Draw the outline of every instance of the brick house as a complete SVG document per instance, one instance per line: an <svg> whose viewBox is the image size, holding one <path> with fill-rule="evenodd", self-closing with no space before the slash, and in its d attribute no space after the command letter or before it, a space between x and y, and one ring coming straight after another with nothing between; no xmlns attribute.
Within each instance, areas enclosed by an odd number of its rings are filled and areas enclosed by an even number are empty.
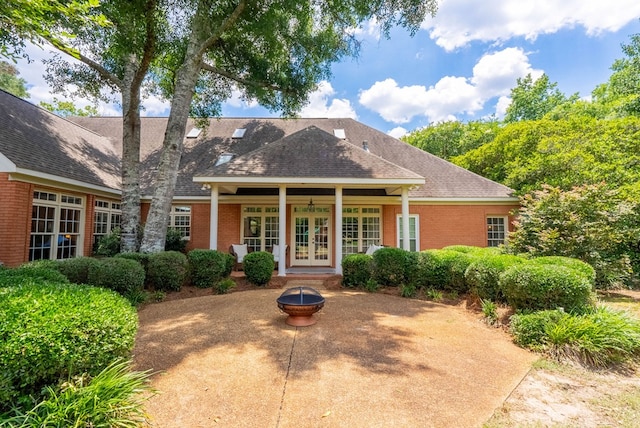
<svg viewBox="0 0 640 428"><path fill-rule="evenodd" d="M231 244L246 243L252 251L270 250L274 244L287 244L289 251L282 251L277 273L284 276L288 269L302 268L341 272L340 261L345 255L365 251L371 245L386 245L416 251L456 244L491 246L502 243L511 224L510 212L519 205L509 188L479 176L351 119L330 119L212 118L201 130L195 122L189 121L169 225L181 231L190 248L210 248L227 251ZM0 90L0 260L9 266L41 258L65 258L91 254L93 243L120 223L120 190L121 117L104 117L63 119ZM145 218L153 188L153 179L168 118L141 118L142 214Z"/></svg>

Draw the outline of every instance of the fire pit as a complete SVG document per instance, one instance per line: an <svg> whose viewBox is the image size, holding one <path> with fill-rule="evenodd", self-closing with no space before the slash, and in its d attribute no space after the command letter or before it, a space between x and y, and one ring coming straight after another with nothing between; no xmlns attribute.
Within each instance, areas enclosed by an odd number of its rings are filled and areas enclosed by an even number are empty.
<svg viewBox="0 0 640 428"><path fill-rule="evenodd" d="M325 300L318 291L310 287L294 287L283 292L280 297L276 300L279 308L284 312L289 315L285 321L288 325L295 326L309 326L315 324L316 320L312 315L321 309L324 305Z"/></svg>

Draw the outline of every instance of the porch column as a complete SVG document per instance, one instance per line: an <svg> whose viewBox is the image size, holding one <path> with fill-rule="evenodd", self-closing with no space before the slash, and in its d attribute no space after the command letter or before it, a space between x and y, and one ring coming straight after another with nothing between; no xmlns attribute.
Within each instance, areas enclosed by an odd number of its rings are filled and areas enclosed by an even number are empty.
<svg viewBox="0 0 640 428"><path fill-rule="evenodd" d="M280 185L279 190L279 251L278 272L278 276L286 276L286 247L287 243L286 236L286 206L287 190L285 185Z"/></svg>
<svg viewBox="0 0 640 428"><path fill-rule="evenodd" d="M409 202L408 195L409 191L408 187L403 187L402 190L402 230L403 244L402 246L404 250L409 251L410 249L410 242L409 235L410 231L409 222Z"/></svg>
<svg viewBox="0 0 640 428"><path fill-rule="evenodd" d="M341 261L343 256L342 245L342 221L343 215L342 211L343 201L342 186L336 186L335 191L335 273L342 276L342 270Z"/></svg>
<svg viewBox="0 0 640 428"><path fill-rule="evenodd" d="M210 216L210 249L217 250L218 244L218 220L219 198L219 191L218 184L212 184L211 187L211 193Z"/></svg>

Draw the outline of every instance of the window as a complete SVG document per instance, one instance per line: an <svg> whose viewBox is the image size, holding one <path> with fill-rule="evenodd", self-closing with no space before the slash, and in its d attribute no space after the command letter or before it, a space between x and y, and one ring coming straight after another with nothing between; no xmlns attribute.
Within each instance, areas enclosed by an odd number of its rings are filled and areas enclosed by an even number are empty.
<svg viewBox="0 0 640 428"><path fill-rule="evenodd" d="M500 245L505 243L507 229L506 228L507 221L506 217L487 217L486 224L487 222L487 245L490 247L496 247Z"/></svg>
<svg viewBox="0 0 640 428"><path fill-rule="evenodd" d="M194 127L187 133L186 138L187 138L191 139L196 138L200 135L201 131L201 129Z"/></svg>
<svg viewBox="0 0 640 428"><path fill-rule="evenodd" d="M419 215L409 215L409 251L420 251L419 234ZM403 243L403 220L402 215L397 215L397 232L398 240L397 244L398 248L404 248Z"/></svg>
<svg viewBox="0 0 640 428"><path fill-rule="evenodd" d="M120 227L122 214L121 211L121 204L104 200L96 200L94 204L95 208L94 214L93 233L93 244L96 245L101 238L109 233L117 227Z"/></svg>
<svg viewBox="0 0 640 428"><path fill-rule="evenodd" d="M170 214L169 224L169 228L177 229L181 234L183 238L188 240L190 238L191 206L172 206Z"/></svg>
<svg viewBox="0 0 640 428"><path fill-rule="evenodd" d="M219 157L214 165L214 166L218 166L228 162L232 160L234 156L234 154L230 153L224 153Z"/></svg>
<svg viewBox="0 0 640 428"><path fill-rule="evenodd" d="M49 192L35 191L33 195L30 241L29 248L29 260L54 259L62 259L71 258L81 255L81 234L83 218L83 198L75 196Z"/></svg>
<svg viewBox="0 0 640 428"><path fill-rule="evenodd" d="M270 206L247 206L243 208L241 238L242 242L248 245L250 251L269 251L275 244L279 244L279 208Z"/></svg>
<svg viewBox="0 0 640 428"><path fill-rule="evenodd" d="M241 139L244 137L246 130L246 128L236 128L233 134L232 135L232 139Z"/></svg>
<svg viewBox="0 0 640 428"><path fill-rule="evenodd" d="M370 245L381 245L381 230L380 207L343 207L342 230L342 237L343 257L350 254L365 252Z"/></svg>

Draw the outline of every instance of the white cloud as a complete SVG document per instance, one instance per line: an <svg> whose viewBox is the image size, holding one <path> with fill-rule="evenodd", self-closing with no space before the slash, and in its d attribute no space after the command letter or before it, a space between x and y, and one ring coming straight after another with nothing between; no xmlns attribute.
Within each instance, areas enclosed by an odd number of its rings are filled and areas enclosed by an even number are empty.
<svg viewBox="0 0 640 428"><path fill-rule="evenodd" d="M231 106L236 108L240 108L249 109L257 107L259 104L254 100L248 100L243 97L241 91L236 88L233 88L231 98L227 99L225 103Z"/></svg>
<svg viewBox="0 0 640 428"><path fill-rule="evenodd" d="M334 89L328 81L323 81L318 85L318 89L310 95L308 104L300 112L301 117L317 118L319 117L350 118L357 119L357 115L348 99L340 99L336 98L330 99L335 93Z"/></svg>
<svg viewBox="0 0 640 428"><path fill-rule="evenodd" d="M539 0L535 2L518 0L486 0L474 7L468 0L442 0L435 18L429 18L423 22L422 28L428 30L432 39L441 47L448 51L464 46L472 41L493 42L500 42L516 37L524 37L531 40L542 34L554 33L564 28L583 27L588 35L596 35L606 31L615 31L640 17L640 2L636 0L599 1L595 0Z"/></svg>
<svg viewBox="0 0 640 428"><path fill-rule="evenodd" d="M424 116L431 122L455 120L455 114L473 114L483 109L486 102L492 98L508 95L518 79L530 73L535 79L542 74L542 70L532 69L525 52L517 48L509 48L485 55L474 65L472 77L446 76L429 88L421 85L399 87L395 80L390 78L375 83L368 89L361 91L359 101L362 105L376 112L387 121L400 124L410 122L415 116Z"/></svg>
<svg viewBox="0 0 640 428"><path fill-rule="evenodd" d="M408 133L408 130L402 127L396 127L387 132L387 134L393 137L398 139L402 137Z"/></svg>
<svg viewBox="0 0 640 428"><path fill-rule="evenodd" d="M501 96L498 100L495 107L495 114L497 118L503 118L506 113L506 110L511 103L511 98L507 96Z"/></svg>

